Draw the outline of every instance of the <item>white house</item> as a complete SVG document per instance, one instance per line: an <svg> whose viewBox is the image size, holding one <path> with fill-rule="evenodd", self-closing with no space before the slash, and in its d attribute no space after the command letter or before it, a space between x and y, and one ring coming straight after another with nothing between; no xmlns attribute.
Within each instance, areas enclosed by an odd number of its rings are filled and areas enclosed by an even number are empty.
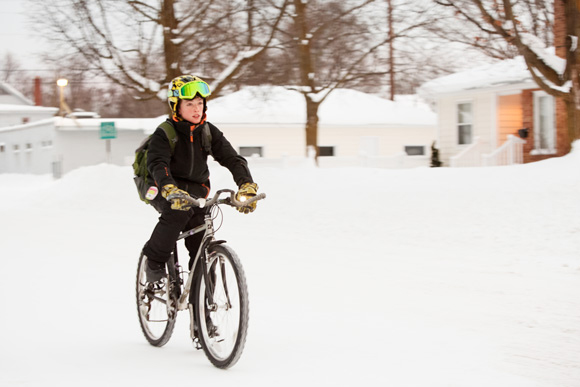
<svg viewBox="0 0 580 387"><path fill-rule="evenodd" d="M319 113L318 143L321 156L329 156L336 160L343 158L356 158L362 154L371 158L378 157L392 157L402 154L412 155L421 159L421 165L427 165L431 145L435 138L436 116L428 105L411 96L400 96L396 102L350 89L338 89L333 91L320 106ZM304 98L300 93L276 86L256 86L244 88L240 91L211 101L208 110L208 119L227 134L228 139L239 148L240 153L245 156L256 154L265 158L279 158L285 156L303 157L305 153L305 132L306 110Z"/></svg>
<svg viewBox="0 0 580 387"><path fill-rule="evenodd" d="M7 84L0 82L0 173L32 173L41 174L50 173L52 169L52 152L54 133L54 126L52 122L52 118L58 109L36 106L19 92Z"/></svg>
<svg viewBox="0 0 580 387"><path fill-rule="evenodd" d="M322 153L321 166L331 166L364 162L367 166L396 167L427 166L431 143L434 142L436 117L427 105L411 97L401 98L395 102L352 90L336 90L322 103L319 113L319 143ZM26 125L37 128L40 122L0 128L0 144L4 143L6 156L21 163L2 163L3 168L0 172L53 173L57 176L82 166L107 162L119 165L131 165L136 147L165 119L165 116L147 119L69 118L56 117L43 121L42 131L44 137L27 130ZM208 119L222 130L235 148L244 156L258 155L259 159L305 158L305 102L300 94L281 87L262 86L249 88L209 101ZM37 145L25 145L38 140L46 147L42 167L19 167L24 163L15 151L15 140L8 136L9 131L18 137L19 149L29 149L31 155ZM102 139L102 125L113 125L115 130L114 138ZM27 107L43 110L47 117L56 114L56 108ZM17 109L12 105L0 105L13 113Z"/></svg>
<svg viewBox="0 0 580 387"><path fill-rule="evenodd" d="M434 105L438 116L437 133L437 146L440 151L440 158L445 166L463 166L502 165L535 161L548 157L564 155L568 146L565 123L558 124L558 118L563 112L560 101L540 89L533 79L522 57L512 59L485 65L432 80L421 86L419 94ZM551 59L556 62L560 59L552 55Z"/></svg>
<svg viewBox="0 0 580 387"><path fill-rule="evenodd" d="M57 117L54 120L54 158L62 174L66 173L81 166L94 165L102 163L109 163L119 165L129 165L134 161L135 150L147 135L152 132L166 117L141 119L137 118L92 118L76 119ZM113 138L103 138L102 125L113 124L115 133Z"/></svg>

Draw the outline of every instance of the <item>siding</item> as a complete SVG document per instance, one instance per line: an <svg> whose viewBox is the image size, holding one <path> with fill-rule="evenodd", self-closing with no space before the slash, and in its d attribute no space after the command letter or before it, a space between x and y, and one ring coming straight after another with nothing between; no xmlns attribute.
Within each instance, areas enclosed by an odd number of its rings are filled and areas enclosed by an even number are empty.
<svg viewBox="0 0 580 387"><path fill-rule="evenodd" d="M369 126L357 128L349 126L322 127L319 131L319 146L335 146L335 156L341 157L346 156L358 156L363 146L364 138L373 137L378 141L378 152L375 156L389 156L404 152L404 147L407 145L425 146L425 155L430 155L430 148L432 143L435 139L435 134L436 130L435 126L383 127L377 127Z"/></svg>
<svg viewBox="0 0 580 387"><path fill-rule="evenodd" d="M53 150L53 145L54 127L51 119L39 122L7 128L3 128L0 132L0 142L3 146L0 152L0 173L21 173L48 174L52 172Z"/></svg>
<svg viewBox="0 0 580 387"><path fill-rule="evenodd" d="M506 141L509 134L518 135L517 130L523 128L523 112L521 104L522 102L521 94L517 94L513 95L498 96L498 139L496 146L501 146Z"/></svg>
<svg viewBox="0 0 580 387"><path fill-rule="evenodd" d="M388 156L403 152L405 145L424 145L427 155L430 151L430 147L435 138L436 126L398 127L364 126L358 128L351 126L319 126L318 141L319 146L333 146L337 157L350 156L358 156L366 138L373 137L378 141L378 156ZM287 125L266 124L250 125L213 123L222 131L237 151L240 146L259 146L263 148L263 158L278 158L284 156L296 156L301 157L306 155L305 144L305 130L302 124Z"/></svg>
<svg viewBox="0 0 580 387"><path fill-rule="evenodd" d="M457 104L465 102L471 102L473 110L473 137L479 137L485 154L495 149L496 138L495 129L496 128L495 97L495 93L480 93L478 94L467 94L464 96L455 95L442 98L438 101L439 125L438 147L440 150L440 159L444 162L444 166L450 166L449 158L459 153L469 145L458 145L457 120Z"/></svg>
<svg viewBox="0 0 580 387"><path fill-rule="evenodd" d="M258 124L254 125L248 124L221 124L218 122L211 122L221 130L235 149L239 151L239 147L244 146L253 146L262 147L263 151L263 157L268 158L275 158L285 156L305 156L305 131L302 125L292 125Z"/></svg>

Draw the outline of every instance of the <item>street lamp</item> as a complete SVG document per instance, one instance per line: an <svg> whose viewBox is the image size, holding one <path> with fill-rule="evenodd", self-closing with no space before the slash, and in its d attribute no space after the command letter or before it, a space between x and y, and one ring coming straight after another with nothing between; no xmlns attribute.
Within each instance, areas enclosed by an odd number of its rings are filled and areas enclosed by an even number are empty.
<svg viewBox="0 0 580 387"><path fill-rule="evenodd" d="M60 112L63 117L64 117L65 113L64 115L65 110L69 112L70 114L70 109L66 103L64 99L64 89L68 84L68 80L63 78L57 80L57 85L59 86L60 90Z"/></svg>

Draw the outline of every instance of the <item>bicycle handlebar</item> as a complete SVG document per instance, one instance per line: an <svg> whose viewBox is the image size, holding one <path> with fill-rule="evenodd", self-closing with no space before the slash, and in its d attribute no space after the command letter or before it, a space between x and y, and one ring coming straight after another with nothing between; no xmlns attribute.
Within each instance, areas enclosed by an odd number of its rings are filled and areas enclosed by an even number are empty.
<svg viewBox="0 0 580 387"><path fill-rule="evenodd" d="M216 204L225 204L229 205L233 207L244 207L252 203L266 198L266 193L261 193L249 198L245 201L242 202L237 200L235 197L236 191L229 189L222 189L217 191L213 197L209 199L196 199L189 196L183 197L176 195L169 195L166 200L170 200L174 198L178 198L183 199L191 203L196 206L201 208L209 206ZM229 193L229 197L220 200L220 196L225 193Z"/></svg>

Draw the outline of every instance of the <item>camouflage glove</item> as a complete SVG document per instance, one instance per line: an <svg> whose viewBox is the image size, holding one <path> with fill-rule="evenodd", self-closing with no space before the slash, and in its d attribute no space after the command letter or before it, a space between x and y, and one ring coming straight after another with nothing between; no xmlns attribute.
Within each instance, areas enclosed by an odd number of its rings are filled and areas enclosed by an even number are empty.
<svg viewBox="0 0 580 387"><path fill-rule="evenodd" d="M240 186L239 190L235 196L236 200L243 202L256 195L258 188L257 183L245 183ZM256 209L256 202L252 202L247 206L237 208L238 211L246 214L252 212Z"/></svg>
<svg viewBox="0 0 580 387"><path fill-rule="evenodd" d="M180 189L172 184L168 184L162 187L161 193L164 198L171 202L171 209L176 210L187 211L192 208L193 204L186 199L191 197L186 191Z"/></svg>

